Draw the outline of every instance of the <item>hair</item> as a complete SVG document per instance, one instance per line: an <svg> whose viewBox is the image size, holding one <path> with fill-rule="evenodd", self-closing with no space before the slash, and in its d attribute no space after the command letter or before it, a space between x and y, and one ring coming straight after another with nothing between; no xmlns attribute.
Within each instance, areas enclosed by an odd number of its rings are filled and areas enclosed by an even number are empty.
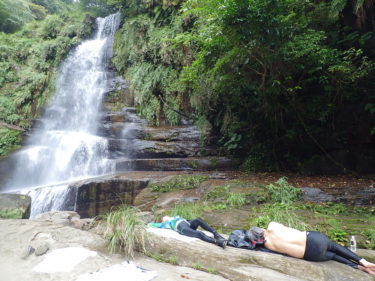
<svg viewBox="0 0 375 281"><path fill-rule="evenodd" d="M264 241L264 230L258 227L251 227L247 232L246 230L246 235L250 241Z"/></svg>

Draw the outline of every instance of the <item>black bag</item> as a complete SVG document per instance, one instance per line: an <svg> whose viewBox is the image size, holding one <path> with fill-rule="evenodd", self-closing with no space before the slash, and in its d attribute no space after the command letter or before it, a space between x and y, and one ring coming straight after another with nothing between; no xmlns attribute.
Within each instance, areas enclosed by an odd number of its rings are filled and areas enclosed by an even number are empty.
<svg viewBox="0 0 375 281"><path fill-rule="evenodd" d="M247 239L246 231L244 230L234 230L229 236L227 245L238 248L241 248L254 250L256 246L256 244L250 243L252 242Z"/></svg>

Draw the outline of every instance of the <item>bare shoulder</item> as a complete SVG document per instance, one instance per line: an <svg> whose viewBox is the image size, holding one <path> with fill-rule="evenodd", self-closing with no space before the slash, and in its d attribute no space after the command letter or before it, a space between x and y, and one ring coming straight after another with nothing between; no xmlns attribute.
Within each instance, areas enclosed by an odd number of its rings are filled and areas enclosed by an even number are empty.
<svg viewBox="0 0 375 281"><path fill-rule="evenodd" d="M282 224L275 222L270 222L268 226L267 230L273 230L278 229L285 228L287 227Z"/></svg>

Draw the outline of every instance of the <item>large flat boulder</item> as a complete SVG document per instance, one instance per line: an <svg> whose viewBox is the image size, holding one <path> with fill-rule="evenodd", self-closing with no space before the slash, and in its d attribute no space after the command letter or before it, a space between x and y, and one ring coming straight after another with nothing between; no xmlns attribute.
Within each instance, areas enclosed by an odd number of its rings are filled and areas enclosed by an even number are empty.
<svg viewBox="0 0 375 281"><path fill-rule="evenodd" d="M55 213L44 216L47 221L39 220L0 220L0 281L19 281L23 280L34 281L74 281L83 280L110 281L128 280L135 281L152 279L141 279L135 276L146 274L156 276L152 281L171 281L188 279L192 281L225 281L229 279L190 268L175 266L165 263L161 263L144 256L136 257L130 264L123 255L107 253L107 241L97 234L71 227L60 223L62 218L79 216L70 212L64 212L60 214ZM142 266L137 271L135 266ZM107 278L103 275L107 274Z"/></svg>
<svg viewBox="0 0 375 281"><path fill-rule="evenodd" d="M322 262L312 262L280 255L255 251L227 247L223 249L215 245L204 242L198 239L183 236L171 230L147 228L151 238L146 250L156 255L161 255L165 258L175 257L179 265L194 267L199 266L203 268L209 268L213 269L221 275L231 280L237 281L250 280L289 280L334 281L347 281L351 280L362 281L375 281L374 277L359 270L352 269L352 268L334 261Z"/></svg>

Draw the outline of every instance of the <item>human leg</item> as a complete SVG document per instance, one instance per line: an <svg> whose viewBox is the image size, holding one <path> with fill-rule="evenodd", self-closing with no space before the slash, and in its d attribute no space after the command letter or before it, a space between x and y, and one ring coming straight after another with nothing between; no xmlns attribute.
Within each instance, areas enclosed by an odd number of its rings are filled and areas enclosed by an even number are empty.
<svg viewBox="0 0 375 281"><path fill-rule="evenodd" d="M331 252L332 253L333 253L332 259L348 265L361 270L368 273L372 275L375 275L375 264L371 263L360 257L355 253L344 247L338 244L331 241L330 241L328 245L328 247L329 251L327 253Z"/></svg>
<svg viewBox="0 0 375 281"><path fill-rule="evenodd" d="M346 248L330 240L329 239L327 250L334 253L339 256L340 256L348 260L351 260L359 264L359 262L362 258L358 256L358 255Z"/></svg>
<svg viewBox="0 0 375 281"><path fill-rule="evenodd" d="M353 261L343 257L333 252L327 250L326 255L329 259L334 260L341 263L345 264L354 268L358 268L358 263L353 262Z"/></svg>
<svg viewBox="0 0 375 281"><path fill-rule="evenodd" d="M226 244L226 240L218 239L208 236L202 232L192 228L191 227L187 222L181 222L178 226L178 232L183 235L191 237L198 238L206 242L215 244L222 247L223 248L225 248Z"/></svg>
<svg viewBox="0 0 375 281"><path fill-rule="evenodd" d="M219 234L210 226L204 221L200 218L196 218L192 220L189 220L190 226L191 228L195 230L200 226L201 228L214 234L215 239L225 239Z"/></svg>

